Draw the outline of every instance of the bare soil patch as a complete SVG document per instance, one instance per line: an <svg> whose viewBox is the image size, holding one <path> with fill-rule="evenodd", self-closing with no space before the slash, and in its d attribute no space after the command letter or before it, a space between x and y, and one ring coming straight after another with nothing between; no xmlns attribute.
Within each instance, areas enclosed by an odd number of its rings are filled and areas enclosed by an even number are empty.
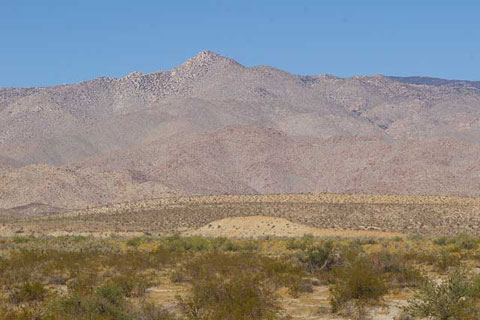
<svg viewBox="0 0 480 320"><path fill-rule="evenodd" d="M397 232L387 232L364 230L346 230L324 229L312 227L303 224L293 223L286 219L282 218L259 216L252 216L250 217L237 217L227 218L212 222L198 229L185 232L184 235L198 235L208 237L252 238L265 237L300 237L306 235L311 235L317 237L362 237L391 238L405 235Z"/></svg>

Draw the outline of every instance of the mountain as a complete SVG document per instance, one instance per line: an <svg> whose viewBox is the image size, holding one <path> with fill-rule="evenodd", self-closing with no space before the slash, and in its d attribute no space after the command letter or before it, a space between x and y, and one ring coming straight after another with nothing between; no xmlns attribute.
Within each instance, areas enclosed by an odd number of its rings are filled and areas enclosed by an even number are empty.
<svg viewBox="0 0 480 320"><path fill-rule="evenodd" d="M439 86L463 87L471 87L475 88L480 89L480 81L454 80L450 80L438 78L426 77L413 76L409 77L395 77L391 76L388 78L405 83L412 84L422 85Z"/></svg>
<svg viewBox="0 0 480 320"><path fill-rule="evenodd" d="M135 72L121 78L100 78L77 84L40 88L0 88L0 209L40 207L31 212L40 212L42 207L68 210L134 200L177 195L236 193L240 194L300 192L350 192L392 194L424 194L480 196L480 90L478 83L424 78L401 78L378 75L341 78L329 75L301 76L266 66L246 67L233 60L205 50L174 69L146 74Z"/></svg>

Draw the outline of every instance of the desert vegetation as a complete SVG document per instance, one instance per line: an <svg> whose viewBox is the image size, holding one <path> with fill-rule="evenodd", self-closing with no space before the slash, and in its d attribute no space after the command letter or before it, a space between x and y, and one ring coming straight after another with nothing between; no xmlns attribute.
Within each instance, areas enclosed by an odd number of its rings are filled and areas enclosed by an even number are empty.
<svg viewBox="0 0 480 320"><path fill-rule="evenodd" d="M0 214L0 235L31 234L40 235L78 233L147 233L164 236L174 233L189 234L211 224L216 224L216 234L204 229L201 234L213 236L221 235L230 236L234 230L226 230L227 224L219 222L223 219L243 218L254 216L271 217L288 220L285 224L290 223L290 229L280 233L273 230L264 233L248 232L249 228L245 228L238 236L260 236L268 234L275 235L301 236L305 234L314 234L314 231L302 230L298 232L292 228L292 224L300 224L310 227L326 229L417 234L441 236L464 233L480 235L479 226L480 199L473 198L384 195L304 194L281 194L277 195L226 195L183 197L176 197L124 203L50 215L45 217L30 215L24 216L18 213L12 216ZM239 227L230 222L229 227Z"/></svg>
<svg viewBox="0 0 480 320"><path fill-rule="evenodd" d="M138 319L147 320L170 319L308 319L376 318L381 313L393 319L475 319L480 309L480 277L473 272L480 258L479 239L465 235L427 239L415 237L385 239L363 238L352 239L340 238L322 239L308 236L292 239L231 240L226 238L183 237L179 236L163 237L146 236L130 238L112 235L106 238L75 236L47 237L18 236L0 239L0 319L10 320L35 319ZM303 301L316 301L309 305Z"/></svg>

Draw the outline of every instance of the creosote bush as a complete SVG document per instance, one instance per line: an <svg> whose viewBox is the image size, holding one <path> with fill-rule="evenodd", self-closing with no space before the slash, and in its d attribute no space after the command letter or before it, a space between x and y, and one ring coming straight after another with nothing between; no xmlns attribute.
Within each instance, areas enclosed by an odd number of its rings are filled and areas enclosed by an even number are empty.
<svg viewBox="0 0 480 320"><path fill-rule="evenodd" d="M302 267L292 262L282 260L265 256L260 254L246 253L242 252L236 253L229 253L213 251L196 257L188 261L175 271L177 277L192 282L219 277L224 279L228 279L242 275L246 275L249 277L255 277L273 288L283 287L294 288L300 288L306 274Z"/></svg>
<svg viewBox="0 0 480 320"><path fill-rule="evenodd" d="M331 299L330 301L333 312L338 312L348 301L353 301L359 304L377 300L384 295L388 291L384 276L381 271L376 268L369 258L363 256L359 256L345 263L345 265L338 266L333 269L333 285L331 288Z"/></svg>
<svg viewBox="0 0 480 320"><path fill-rule="evenodd" d="M293 250L297 250L297 249L301 250L305 250L312 246L314 242L314 237L311 235L304 235L302 238L298 239L292 239L288 240L287 245L287 249Z"/></svg>
<svg viewBox="0 0 480 320"><path fill-rule="evenodd" d="M182 310L188 319L275 319L278 315L278 310L277 298L274 292L280 287L287 287L292 296L297 297L302 292L311 290L311 286L308 280L304 278L306 274L300 266L257 254L247 253L226 253L214 251L200 256L186 263L174 276L178 279L190 282L192 286L192 293L186 299L179 299Z"/></svg>
<svg viewBox="0 0 480 320"><path fill-rule="evenodd" d="M423 274L414 266L410 262L406 260L404 256L400 254L396 254L386 250L381 250L383 251L372 254L370 258L375 268L383 274L390 287L395 286L400 288L407 287L417 287L424 279Z"/></svg>
<svg viewBox="0 0 480 320"><path fill-rule="evenodd" d="M478 285L478 278L474 279L462 270L454 270L445 281L439 283L432 280L425 280L414 298L405 309L406 313L415 317L419 317L442 320L455 319L459 320L478 319L479 311L475 304L475 299L479 297L480 293Z"/></svg>
<svg viewBox="0 0 480 320"><path fill-rule="evenodd" d="M272 289L267 286L259 276L253 277L246 275L242 275L228 278L208 278L204 280L194 281L191 294L187 299L179 298L180 306L185 316L189 319L195 320L199 319L212 320L234 320L277 319L279 309L276 297Z"/></svg>
<svg viewBox="0 0 480 320"><path fill-rule="evenodd" d="M333 245L331 241L329 241L322 245L323 246L318 245L305 248L299 257L299 261L306 266L307 269L312 273L316 271L326 269L327 272L331 267L334 261L332 255L333 249Z"/></svg>
<svg viewBox="0 0 480 320"><path fill-rule="evenodd" d="M44 285L38 282L26 282L18 289L13 292L11 296L11 301L15 304L23 303L28 302L39 302L45 299L47 295L47 291L44 287Z"/></svg>
<svg viewBox="0 0 480 320"><path fill-rule="evenodd" d="M0 238L0 320L113 320L258 319L277 319L284 315L281 298L293 301L316 290L318 285L329 286L331 290L330 309L353 318L365 315L370 304L377 304L390 289L394 292L408 287L418 292L418 296L412 300L405 317L423 316L440 319L467 319L462 314L477 312L476 306L480 300L480 277L464 273L459 276L452 273L447 280L441 282L455 267L472 265L479 260L480 254L476 238L463 236L429 239L339 239L323 240L307 236L297 239L232 240L225 238L184 237L176 236L162 238L151 236L128 238L117 236L107 238L79 237L36 237ZM176 302L167 310L155 300L155 304L146 302L166 283L181 289ZM441 313L450 314L449 318L440 318Z"/></svg>
<svg viewBox="0 0 480 320"><path fill-rule="evenodd" d="M455 249L460 250L462 249L467 250L472 250L476 248L477 248L479 240L467 234L460 234L458 235L453 237L449 237L445 236L439 237L433 240L433 243L437 245L442 246L452 245Z"/></svg>

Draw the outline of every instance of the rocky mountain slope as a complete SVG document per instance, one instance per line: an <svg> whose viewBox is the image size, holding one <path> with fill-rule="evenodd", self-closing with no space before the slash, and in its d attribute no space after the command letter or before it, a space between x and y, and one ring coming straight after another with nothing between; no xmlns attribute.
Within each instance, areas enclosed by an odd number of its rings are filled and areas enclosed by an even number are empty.
<svg viewBox="0 0 480 320"><path fill-rule="evenodd" d="M100 78L77 84L43 88L0 88L0 208L7 209L27 206L31 212L41 212L43 207L54 207L55 211L173 195L245 193L324 192L346 192L480 196L480 91L478 83L421 78L400 78L383 76L339 78L330 75L298 76L268 66L246 67L228 58L206 51L199 54L175 69L147 74L133 73L123 78Z"/></svg>

